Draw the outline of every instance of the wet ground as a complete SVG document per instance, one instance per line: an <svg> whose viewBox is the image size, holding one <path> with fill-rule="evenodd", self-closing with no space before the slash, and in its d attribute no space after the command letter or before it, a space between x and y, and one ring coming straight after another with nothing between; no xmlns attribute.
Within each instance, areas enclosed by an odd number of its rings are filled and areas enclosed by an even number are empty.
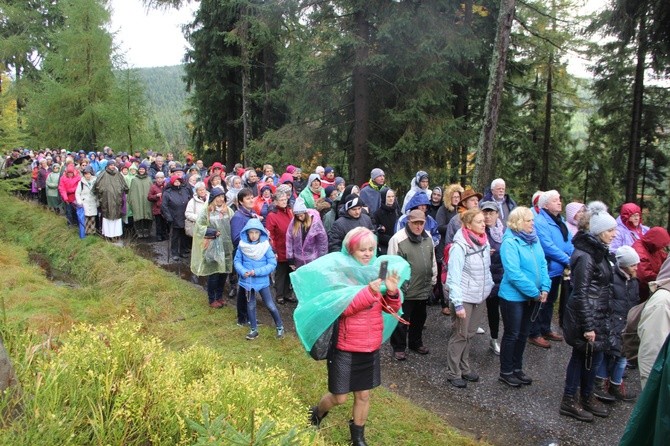
<svg viewBox="0 0 670 446"><path fill-rule="evenodd" d="M618 443L635 403L617 403L610 405L611 413L607 419L597 418L591 423L585 423L560 415L558 411L562 394L565 369L572 349L566 343L551 342L552 348L546 350L528 344L524 357L526 374L533 378L533 385L511 388L498 381L499 359L489 348L489 329L485 320L481 325L487 332L475 337L470 350L470 360L474 370L480 375L480 382L468 384L467 389L456 389L449 384L444 376L446 364L446 345L450 331L450 318L441 314L439 306L428 307L428 317L424 334L424 343L432 353L422 356L410 351L406 361L400 362L393 360L389 345L382 346L382 378L384 386L442 417L446 423L473 437L501 446L544 445L614 445ZM172 263L167 255L167 242L136 241L126 244L140 254L186 280L193 280L187 260ZM288 332L293 331L292 314L295 304L278 305ZM629 370L626 381L629 389L640 392L638 370ZM272 321L267 312L261 310L258 314L260 323L271 325ZM204 286L204 277L194 281Z"/></svg>

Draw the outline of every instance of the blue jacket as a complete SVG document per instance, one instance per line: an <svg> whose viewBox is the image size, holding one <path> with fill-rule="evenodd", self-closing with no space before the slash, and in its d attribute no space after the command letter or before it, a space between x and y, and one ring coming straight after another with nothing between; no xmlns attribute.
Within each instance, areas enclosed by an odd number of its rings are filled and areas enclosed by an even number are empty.
<svg viewBox="0 0 670 446"><path fill-rule="evenodd" d="M545 209L541 209L535 220L535 228L547 262L548 268L548 273L550 278L558 277L562 274L565 267L569 266L570 262L570 257L574 250L571 233L568 230L568 235L567 240L563 240L563 236L558 225L554 221ZM561 216L561 220L565 223L565 220Z"/></svg>
<svg viewBox="0 0 670 446"><path fill-rule="evenodd" d="M412 210L418 208L418 206L423 205L430 206L430 201L428 197L425 193L420 193L414 195L407 204L407 207L404 215L399 218L396 224L395 232L402 230L407 224L408 213ZM433 245L436 246L439 244L441 236L438 230L438 225L435 219L426 213L426 220L424 230L428 232L431 236L433 241Z"/></svg>
<svg viewBox="0 0 670 446"><path fill-rule="evenodd" d="M234 248L238 248L237 247L240 241L240 235L248 221L258 216L254 212L245 208L240 204L237 210L231 219L230 223L231 225L231 236L233 243Z"/></svg>
<svg viewBox="0 0 670 446"><path fill-rule="evenodd" d="M268 232L263 226L259 219L253 218L247 222L240 234L240 242L236 251L234 261L234 265L239 277L239 285L247 291L254 290L259 291L270 286L270 274L276 269L277 265L276 257L270 245ZM255 242L250 242L248 236L248 230L255 229L261 232L259 239ZM254 270L254 274L245 278L245 273Z"/></svg>
<svg viewBox="0 0 670 446"><path fill-rule="evenodd" d="M551 281L547 272L547 263L542 248L539 243L529 244L515 234L508 228L504 234L500 252L504 272L498 295L507 301L520 302L537 299L542 291L548 292L551 286Z"/></svg>

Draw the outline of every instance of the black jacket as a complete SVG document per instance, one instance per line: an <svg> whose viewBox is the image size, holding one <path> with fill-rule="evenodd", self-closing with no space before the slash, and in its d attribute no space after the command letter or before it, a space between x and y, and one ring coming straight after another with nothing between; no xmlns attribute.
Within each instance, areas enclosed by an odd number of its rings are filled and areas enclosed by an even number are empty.
<svg viewBox="0 0 670 446"><path fill-rule="evenodd" d="M190 186L185 186L181 185L178 187L171 185L165 189L162 197L161 212L168 223L172 224L174 228L185 228L185 211L188 203L192 196L192 190Z"/></svg>
<svg viewBox="0 0 670 446"><path fill-rule="evenodd" d="M609 353L616 356L621 356L622 340L622 333L625 327L628 313L631 308L639 303L639 281L635 278L629 278L616 266L614 267L613 288L613 294L610 303L610 312L611 310L610 322Z"/></svg>
<svg viewBox="0 0 670 446"><path fill-rule="evenodd" d="M362 226L367 228L374 232L374 227L371 219L368 214L363 211L358 219L354 219L342 207L339 214L339 218L335 222L328 233L329 245L329 252L340 252L344 238L349 231L357 227Z"/></svg>
<svg viewBox="0 0 670 446"><path fill-rule="evenodd" d="M603 351L607 349L610 331L610 313L609 304L612 294L613 268L614 260L607 247L592 235L579 231L572 240L575 248L570 261L573 290L566 306L563 324L565 339L568 344L582 351L586 349L587 342L584 336L584 332L595 331L596 337L592 347L596 351Z"/></svg>
<svg viewBox="0 0 670 446"><path fill-rule="evenodd" d="M395 205L391 207L382 204L374 213L372 217L373 223L378 228L378 243L381 254L386 254L389 241L394 234L397 221L400 216L399 208Z"/></svg>

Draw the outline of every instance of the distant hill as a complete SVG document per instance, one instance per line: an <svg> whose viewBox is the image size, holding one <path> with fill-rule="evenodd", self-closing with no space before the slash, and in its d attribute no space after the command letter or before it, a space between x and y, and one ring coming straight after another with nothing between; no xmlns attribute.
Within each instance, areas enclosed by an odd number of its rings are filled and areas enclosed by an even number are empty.
<svg viewBox="0 0 670 446"><path fill-rule="evenodd" d="M190 148L190 136L187 127L188 117L185 113L188 94L185 90L185 84L182 78L184 74L184 69L183 65L172 66L144 68L137 69L140 78L143 82L153 122L148 122L151 127L155 125L166 140L169 148L173 150L184 150Z"/></svg>

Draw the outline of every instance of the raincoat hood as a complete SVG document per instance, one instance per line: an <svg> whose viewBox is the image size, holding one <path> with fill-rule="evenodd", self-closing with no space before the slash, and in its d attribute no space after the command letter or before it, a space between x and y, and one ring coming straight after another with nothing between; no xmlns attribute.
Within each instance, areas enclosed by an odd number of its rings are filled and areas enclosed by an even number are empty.
<svg viewBox="0 0 670 446"><path fill-rule="evenodd" d="M261 243L269 240L269 235L267 231L258 218L251 218L245 225L242 230L240 234L240 240L247 243L252 244L249 240L247 230L254 229L260 231L260 236L258 241L252 243Z"/></svg>

